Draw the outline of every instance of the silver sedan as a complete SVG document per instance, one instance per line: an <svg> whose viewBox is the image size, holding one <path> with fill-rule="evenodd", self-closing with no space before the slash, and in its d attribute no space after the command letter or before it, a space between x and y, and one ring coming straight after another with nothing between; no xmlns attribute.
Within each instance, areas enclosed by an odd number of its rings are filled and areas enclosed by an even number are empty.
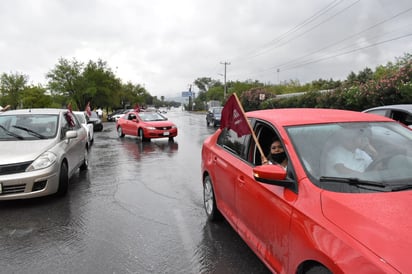
<svg viewBox="0 0 412 274"><path fill-rule="evenodd" d="M0 161L0 200L24 199L56 194L63 195L67 192L70 177L74 174L77 169L84 170L88 169L88 146L87 133L83 126L77 120L72 112L66 109L23 109L19 110L12 110L0 113Z"/></svg>

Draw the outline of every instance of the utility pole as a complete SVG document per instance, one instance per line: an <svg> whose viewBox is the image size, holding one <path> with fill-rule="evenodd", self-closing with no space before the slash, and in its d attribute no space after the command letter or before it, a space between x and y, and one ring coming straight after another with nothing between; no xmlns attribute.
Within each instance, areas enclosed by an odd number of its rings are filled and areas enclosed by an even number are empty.
<svg viewBox="0 0 412 274"><path fill-rule="evenodd" d="M226 77L227 65L230 65L230 63L225 61L226 62L222 62L220 63L224 65L224 99L226 98L227 88L226 81Z"/></svg>

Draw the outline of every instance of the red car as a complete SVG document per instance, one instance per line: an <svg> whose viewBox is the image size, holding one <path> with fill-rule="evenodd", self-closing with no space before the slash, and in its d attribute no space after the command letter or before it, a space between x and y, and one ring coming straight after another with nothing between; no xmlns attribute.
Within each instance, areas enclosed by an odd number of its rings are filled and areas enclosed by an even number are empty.
<svg viewBox="0 0 412 274"><path fill-rule="evenodd" d="M119 137L123 137L126 135L137 136L143 141L148 141L154 138L167 138L172 142L177 135L178 131L177 126L171 122L164 116L159 113L155 112L140 112L130 111L116 121L116 126L117 132Z"/></svg>
<svg viewBox="0 0 412 274"><path fill-rule="evenodd" d="M261 147L261 151L251 134L239 137L232 129L219 129L204 141L201 154L202 158L201 167L203 187L204 206L209 221L218 221L222 215L273 273L409 273L412 268L410 256L412 252L412 215L409 211L412 199L412 131L389 118L358 112L327 109L279 109L254 111L245 113ZM278 164L262 165L262 153L268 155L272 141L279 139L289 161L286 169ZM358 165L366 150L371 154L363 166Z"/></svg>

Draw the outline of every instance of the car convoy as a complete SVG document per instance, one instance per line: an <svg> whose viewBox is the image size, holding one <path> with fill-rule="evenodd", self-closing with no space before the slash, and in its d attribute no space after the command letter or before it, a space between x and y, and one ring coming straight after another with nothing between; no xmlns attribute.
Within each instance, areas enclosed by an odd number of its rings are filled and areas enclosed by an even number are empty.
<svg viewBox="0 0 412 274"><path fill-rule="evenodd" d="M387 110L378 114L329 109L310 109L301 108L252 111L245 114L253 133L240 136L235 130L223 127L217 129L204 140L201 151L201 180L203 188L203 203L208 221L215 222L225 219L272 272L284 273L407 273L412 266L407 252L412 244L412 218L406 209L410 203L412 186L412 133L404 120L394 121ZM103 130L103 122L92 121L82 112L72 112L66 109L22 109L0 112L0 155L5 156L0 158L0 200L26 199L50 195L64 195L68 190L69 180L76 170L85 171L88 167L88 156L95 132ZM167 138L171 143L178 134L178 127L160 112L127 110L114 119L117 136L122 139L127 135L145 142L152 139ZM276 164L267 165L262 161L270 151L270 144L275 140L280 141L288 161L286 168ZM210 110L206 115L207 126L219 126L222 122L219 115L223 111L221 106L218 110ZM366 152L370 160L363 170L358 167ZM337 151L344 154L332 156ZM373 147L373 153L366 149ZM345 169L339 167L348 163ZM348 167L359 169L350 171Z"/></svg>

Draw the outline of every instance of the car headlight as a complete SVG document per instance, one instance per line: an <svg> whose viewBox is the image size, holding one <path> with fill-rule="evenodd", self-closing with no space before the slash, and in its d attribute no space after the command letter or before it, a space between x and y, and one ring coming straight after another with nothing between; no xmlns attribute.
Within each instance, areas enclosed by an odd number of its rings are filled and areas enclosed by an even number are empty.
<svg viewBox="0 0 412 274"><path fill-rule="evenodd" d="M57 157L54 153L47 151L41 155L28 167L26 171L32 171L41 169L46 168L50 166L56 162Z"/></svg>
<svg viewBox="0 0 412 274"><path fill-rule="evenodd" d="M172 128L177 128L177 126L175 125L173 125Z"/></svg>

